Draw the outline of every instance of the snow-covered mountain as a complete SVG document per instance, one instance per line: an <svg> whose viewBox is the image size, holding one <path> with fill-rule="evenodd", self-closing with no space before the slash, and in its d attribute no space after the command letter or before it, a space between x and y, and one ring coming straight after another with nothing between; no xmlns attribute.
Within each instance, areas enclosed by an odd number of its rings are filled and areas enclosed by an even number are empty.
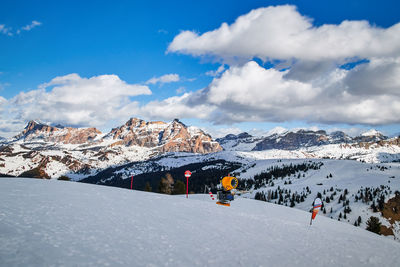
<svg viewBox="0 0 400 267"><path fill-rule="evenodd" d="M106 139L111 139L115 141L111 146L117 145L136 146L151 148L157 147L162 152L180 152L207 153L221 151L222 149L218 143L212 140L211 136L205 133L201 129L194 127L188 127L177 119L169 123L159 121L153 122L146 122L136 118L131 118L125 125L111 130L112 131L103 138Z"/></svg>
<svg viewBox="0 0 400 267"><path fill-rule="evenodd" d="M217 138L216 140L225 150L232 151L249 151L253 149L256 143L263 139L261 138L263 137L256 137L251 135L246 132L244 132L237 135L233 134L229 134L222 138Z"/></svg>
<svg viewBox="0 0 400 267"><path fill-rule="evenodd" d="M71 178L79 180L89 175L94 174L108 167L138 161L142 161L163 153L174 152L208 153L221 151L222 147L207 134L195 127L188 127L176 119L170 123L158 122L148 122L138 119L132 118L122 126L111 130L110 133L104 134L94 128L82 128L60 127L51 126L34 121L30 121L23 131L15 137L2 144L0 148L0 173L5 175L37 177L59 177L66 174Z"/></svg>
<svg viewBox="0 0 400 267"><path fill-rule="evenodd" d="M362 143L373 143L389 139L377 130L371 130L355 137L350 136L341 131L336 131L328 134L326 131L322 130L314 131L301 129L290 131L280 127L277 128L270 131L264 136L256 137L257 136L252 136L245 132L237 135L230 134L222 138L215 139L227 150L244 151L261 151L274 149L281 150L296 150L334 144L351 144L356 145Z"/></svg>
<svg viewBox="0 0 400 267"><path fill-rule="evenodd" d="M352 138L342 132L334 132L328 135L324 130L317 131L303 130L291 131L281 128L275 129L264 136L259 137L244 133L236 135L231 134L213 141L212 137L198 128L192 126L188 127L176 119L170 123L160 122L147 122L133 117L123 125L114 129L105 134L94 128L77 128L48 125L34 121L29 122L25 129L17 136L3 143L0 147L0 174L5 175L56 178L65 175L73 179L78 180L94 175L108 168L159 157L166 153L176 152L197 153L221 153L218 157L224 157L228 162L230 157L241 153L246 157L258 157L263 159L284 158L316 158L349 159L374 163L400 161L400 138L393 138L389 139L376 131L370 131L360 136ZM183 158L181 153L178 157Z"/></svg>
<svg viewBox="0 0 400 267"><path fill-rule="evenodd" d="M0 265L5 266L220 266L228 265L241 266L400 266L399 254L400 244L389 239L358 228L317 215L312 226L309 225L310 213L264 202L238 198L228 208L217 205L206 195L190 195L188 200L182 196L172 196L115 188L57 181L48 181L32 179L0 179L0 238Z"/></svg>
<svg viewBox="0 0 400 267"><path fill-rule="evenodd" d="M82 144L89 143L98 137L102 133L95 128L76 128L59 126L57 127L51 126L35 121L30 121L22 132L18 135L14 137L15 141L21 140L24 142L37 141L41 141L51 143L74 144Z"/></svg>

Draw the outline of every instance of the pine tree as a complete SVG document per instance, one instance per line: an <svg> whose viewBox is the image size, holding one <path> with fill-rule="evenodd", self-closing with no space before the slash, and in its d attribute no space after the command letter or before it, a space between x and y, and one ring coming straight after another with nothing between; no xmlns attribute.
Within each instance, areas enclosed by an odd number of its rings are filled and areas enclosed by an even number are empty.
<svg viewBox="0 0 400 267"><path fill-rule="evenodd" d="M358 224L359 226L362 221L362 219L360 215L357 220Z"/></svg>
<svg viewBox="0 0 400 267"><path fill-rule="evenodd" d="M161 179L159 185L159 192L165 194L171 194L173 188L174 182L173 178L170 173L167 173L165 179L163 176Z"/></svg>
<svg viewBox="0 0 400 267"><path fill-rule="evenodd" d="M371 205L372 210L373 208L373 212L377 212L377 208L374 201L373 202Z"/></svg>
<svg viewBox="0 0 400 267"><path fill-rule="evenodd" d="M175 195L180 194L185 194L186 192L186 186L183 181L178 180L174 185L173 190L173 192L171 192Z"/></svg>
<svg viewBox="0 0 400 267"><path fill-rule="evenodd" d="M379 199L378 202L378 207L380 211L382 211L384 207L384 203L385 199L384 195L382 194Z"/></svg>
<svg viewBox="0 0 400 267"><path fill-rule="evenodd" d="M150 192L152 192L152 189L149 183L150 182L146 182L145 187L145 191Z"/></svg>
<svg viewBox="0 0 400 267"><path fill-rule="evenodd" d="M378 217L371 216L368 220L366 224L367 224L367 226L366 230L379 234L380 234L380 230L381 224Z"/></svg>

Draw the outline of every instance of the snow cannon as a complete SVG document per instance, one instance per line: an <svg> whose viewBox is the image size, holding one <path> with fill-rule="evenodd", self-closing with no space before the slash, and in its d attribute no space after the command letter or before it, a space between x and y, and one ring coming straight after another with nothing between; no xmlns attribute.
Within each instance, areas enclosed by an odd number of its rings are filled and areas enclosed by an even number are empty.
<svg viewBox="0 0 400 267"><path fill-rule="evenodd" d="M218 201L216 203L220 205L229 206L230 206L230 201L233 201L235 192L234 191L238 184L238 179L229 175L225 177L220 181L220 182L223 188L223 190L217 192L217 197Z"/></svg>

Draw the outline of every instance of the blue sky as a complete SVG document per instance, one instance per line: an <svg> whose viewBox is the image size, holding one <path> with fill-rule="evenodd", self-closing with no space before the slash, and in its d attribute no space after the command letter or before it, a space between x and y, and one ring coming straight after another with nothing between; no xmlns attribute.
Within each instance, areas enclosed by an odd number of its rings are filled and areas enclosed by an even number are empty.
<svg viewBox="0 0 400 267"><path fill-rule="evenodd" d="M344 129L355 133L360 129L377 128L388 134L400 133L399 120L395 118L383 119L379 117L368 119L368 114L352 119L350 115L338 113L337 119L322 113L317 116L311 116L305 110L316 108L306 103L293 114L305 113L303 116L279 116L283 112L269 106L254 109L235 99L222 99L217 103L212 100L193 104L191 100L215 97L215 92L207 93L202 89L214 84L214 90L224 93L223 81L229 84L228 78L248 80L242 74L248 61L256 60L261 67L271 68L280 72L286 68L290 72L279 78L279 73L263 73L255 66L248 66L246 70L256 72L260 75L275 75L281 82L270 86L279 86L288 79L302 83L304 94L322 86L315 83L316 74L312 82L297 77L313 63L319 66L349 64L363 60L378 59L379 70L373 73L397 73L399 54L396 46L391 53L381 54L367 49L343 56L333 56L328 59L310 53L306 56L296 54L274 58L271 51L261 51L261 56L244 45L227 54L211 47L199 47L200 38L190 38L191 46L173 41L185 30L199 35L219 29L222 23L233 24L237 18L257 9L270 6L295 5L298 11L287 11L294 16L299 15L312 19L311 24L316 28L326 25L338 25L344 21L368 21L367 31L374 32L374 28L387 29L400 21L400 5L398 1L215 1L10 1L2 1L0 12L0 80L1 110L0 136L9 136L21 130L24 124L31 119L38 119L55 124L60 123L73 126L94 126L104 130L114 127L134 116L155 120L167 120L177 116L188 124L195 124L219 135L225 132L258 129L261 133L279 125L287 128L304 127L315 127L327 129ZM89 85L84 79L113 74L119 78L113 86L132 85L111 95L110 108L107 101L92 102L88 100L76 105L61 98L69 98L70 86L79 87L75 92L84 92ZM363 72L374 71L368 69L348 74L349 86L361 86L359 79ZM382 98L379 103L371 102L371 95L380 95L379 88L370 88L369 96L363 95L365 102L380 108L386 100ZM160 77L168 74L177 74L180 81L148 83L149 79ZM399 87L383 89L382 95L389 95L388 100L398 96ZM386 105L394 107L383 112L398 118L397 100ZM261 29L259 33L253 31L255 43L259 35L272 34L255 25L255 29ZM216 71L220 66L224 66L223 70L214 77L208 71ZM382 48L397 40L388 37ZM67 79L66 75L76 73L81 78ZM282 88L293 94L300 93L290 91L293 84ZM283 47L291 45L289 40L278 45ZM186 93L190 95L183 99L173 99ZM274 14L278 16L285 8L279 8ZM283 100L274 104L284 106L287 101ZM346 105L360 106L353 100ZM62 82L52 80L57 77L63 77ZM236 61L231 58L236 58L235 51L240 59ZM113 90L104 85L104 91ZM376 82L385 74L375 77ZM225 94L233 94L239 91L230 91ZM151 93L145 91L141 86L145 86ZM139 92L127 93L125 89ZM337 112L337 106L332 108L332 112ZM91 91L86 94L81 95L83 100ZM155 112L154 105L161 107ZM239 118L234 117L236 108ZM107 115L101 114L105 107ZM261 81L269 85L264 77ZM394 78L385 76L387 81ZM286 27L282 23L276 27ZM212 114L204 114L213 109ZM107 94L98 93L104 98ZM264 46L262 41L256 45ZM61 92L55 90L61 86ZM285 109L291 109L290 103ZM226 105L233 105L227 110ZM66 115L70 110L72 115Z"/></svg>

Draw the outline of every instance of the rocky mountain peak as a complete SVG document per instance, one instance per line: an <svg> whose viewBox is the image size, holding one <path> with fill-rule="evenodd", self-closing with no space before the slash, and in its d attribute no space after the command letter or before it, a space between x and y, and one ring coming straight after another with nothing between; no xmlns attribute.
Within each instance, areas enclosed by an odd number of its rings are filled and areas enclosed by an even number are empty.
<svg viewBox="0 0 400 267"><path fill-rule="evenodd" d="M20 134L15 137L16 140L23 139L26 141L36 140L40 141L60 143L69 144L82 144L91 141L97 137L101 132L95 128L77 128L58 126L57 127L31 120Z"/></svg>
<svg viewBox="0 0 400 267"><path fill-rule="evenodd" d="M131 118L127 123L120 127L114 129L106 136L113 138L115 141L112 146L118 145L133 146L133 145L151 148L157 147L162 152L179 152L208 153L222 150L219 144L211 139L211 137L200 130L193 131L177 119L176 119L169 123L159 121L147 122L143 120L135 118Z"/></svg>
<svg viewBox="0 0 400 267"><path fill-rule="evenodd" d="M27 125L24 129L17 137L23 137L25 138L34 135L38 135L49 134L55 132L59 130L58 128L47 125L43 123L38 122L34 120L30 120Z"/></svg>

